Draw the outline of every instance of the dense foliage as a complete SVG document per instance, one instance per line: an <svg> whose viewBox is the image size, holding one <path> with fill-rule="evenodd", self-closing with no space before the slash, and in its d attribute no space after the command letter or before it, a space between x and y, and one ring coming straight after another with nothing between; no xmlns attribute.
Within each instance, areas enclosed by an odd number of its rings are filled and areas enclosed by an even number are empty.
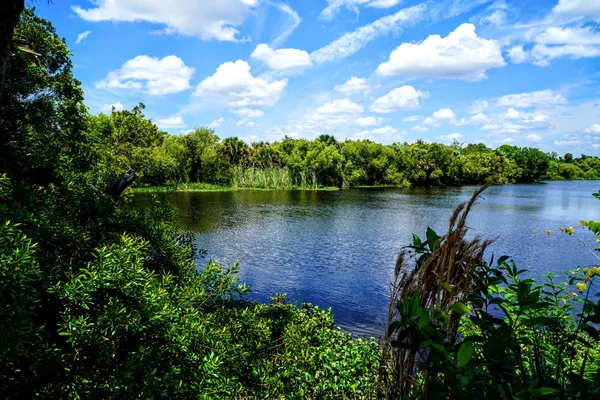
<svg viewBox="0 0 600 400"><path fill-rule="evenodd" d="M173 227L174 210L157 202L146 210L131 207L128 194L116 199L102 191L111 178L133 166L144 172L145 179L168 180L172 161L161 152L178 155L180 142L164 134L141 115L141 107L107 116L90 117L82 101L82 90L73 76L69 50L48 22L26 9L15 32L15 40L28 44L26 49L15 46L10 55L0 108L1 151L0 181L0 398L149 398L330 397L370 396L374 391L373 383L378 363L378 347L375 341L356 340L334 328L331 313L309 305L291 306L279 295L270 306L243 300L249 289L235 281L236 265L225 269L212 261L198 270L190 240ZM190 174L209 174L208 164L218 157L203 150L202 135L187 138L190 150L202 155L189 165Z"/></svg>
<svg viewBox="0 0 600 400"><path fill-rule="evenodd" d="M286 138L279 142L256 142L249 145L236 137L220 140L213 130L204 127L182 135L168 135L160 130L142 115L143 104L130 111L114 111L109 115L87 116L88 135L96 140L99 163L95 167L96 174L103 178L121 171L125 166L132 166L140 175L140 183L153 186L176 185L182 183L213 183L238 187L314 188L320 186L346 187L372 185L408 186L413 185L447 185L491 183L533 182L542 179L600 179L600 158L587 156L559 158L556 154L547 154L537 149L503 145L494 151L482 144L464 146L458 143L447 145L418 141L412 144L400 143L385 145L366 140L347 140L339 143L333 136L323 135L314 140Z"/></svg>

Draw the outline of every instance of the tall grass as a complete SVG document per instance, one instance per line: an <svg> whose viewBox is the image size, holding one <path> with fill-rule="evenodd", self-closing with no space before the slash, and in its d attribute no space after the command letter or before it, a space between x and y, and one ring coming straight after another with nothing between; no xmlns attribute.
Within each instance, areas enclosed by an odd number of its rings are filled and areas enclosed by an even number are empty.
<svg viewBox="0 0 600 400"><path fill-rule="evenodd" d="M265 189L300 189L315 190L321 188L317 183L316 177L314 173L305 171L300 172L297 176L293 176L288 168L263 168L249 167L245 168L237 166L231 169L231 187L242 189L246 188Z"/></svg>
<svg viewBox="0 0 600 400"><path fill-rule="evenodd" d="M384 340L380 381L381 389L386 392L393 398L402 398L410 393L417 375L418 365L422 360L421 349L407 348L392 348L390 344L389 329L391 324L399 318L396 304L405 296L409 297L418 293L420 298L420 306L449 313L451 305L457 302L466 302L466 297L473 290L475 283L474 269L483 264L484 252L492 242L477 236L469 240L466 237L468 229L466 224L468 213L487 185L477 189L470 200L459 205L451 216L448 231L442 238L428 236L428 244L430 252L424 259L411 268L407 262L408 254L404 251L400 252L396 264L389 307L388 324ZM454 343L458 333L460 315L453 313L446 327L447 341Z"/></svg>

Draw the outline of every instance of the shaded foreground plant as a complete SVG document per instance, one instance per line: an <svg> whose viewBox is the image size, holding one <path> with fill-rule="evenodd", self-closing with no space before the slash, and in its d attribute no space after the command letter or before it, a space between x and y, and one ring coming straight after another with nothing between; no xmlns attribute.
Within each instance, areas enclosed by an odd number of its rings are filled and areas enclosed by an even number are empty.
<svg viewBox="0 0 600 400"><path fill-rule="evenodd" d="M418 236L413 235L413 244L409 247L417 257L415 267L409 271L406 261L407 251L400 252L396 264L388 317L388 328L384 337L383 361L390 369L390 373L383 375L383 383L393 395L403 395L409 393L414 384L413 380L418 370L418 364L423 356L420 345L403 346L402 342L410 339L400 336L394 341L390 342L391 335L401 327L402 299L415 299L414 307L431 310L434 316L447 316L456 302L464 302L469 293L475 288L476 282L473 272L476 267L482 264L485 250L492 241L476 237L470 240L466 239L467 230L466 221L470 209L487 186L483 186L477 189L470 200L458 206L451 217L449 229L445 236L440 237L429 227L427 231L427 241L423 242ZM443 320L446 340L452 342L456 341L460 316L455 313Z"/></svg>
<svg viewBox="0 0 600 400"><path fill-rule="evenodd" d="M380 376L380 391L390 398L471 399L498 397L505 399L542 397L562 399L571 398L600 398L599 332L596 327L600 320L600 301L596 303L590 300L594 277L600 275L600 267L569 270L565 282L557 282L553 274L548 274L546 282L537 285L533 279L522 278L526 270L519 270L507 256L501 257L495 266L493 258L489 265L483 260L483 253L490 242L479 238L465 240L465 222L472 205L484 188L479 188L469 202L460 205L452 216L448 233L442 239L429 228L425 244L415 234L411 248L417 257L414 269L406 271L407 252L400 253L396 267ZM583 224L600 239L600 226L592 220Z"/></svg>

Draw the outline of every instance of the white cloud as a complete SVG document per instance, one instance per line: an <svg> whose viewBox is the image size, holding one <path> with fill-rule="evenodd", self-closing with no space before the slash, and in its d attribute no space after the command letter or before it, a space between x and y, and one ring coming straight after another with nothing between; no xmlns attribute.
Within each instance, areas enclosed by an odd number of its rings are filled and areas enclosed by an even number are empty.
<svg viewBox="0 0 600 400"><path fill-rule="evenodd" d="M412 115L414 116L410 116L402 118L402 121L405 122L412 122L417 121L421 118L420 117L419 115Z"/></svg>
<svg viewBox="0 0 600 400"><path fill-rule="evenodd" d="M477 36L474 25L466 23L459 26L445 38L435 35L431 35L421 43L403 43L391 52L389 61L380 64L376 72L383 76L401 75L406 76L417 76L471 80L476 81L486 78L485 72L489 69L502 67L506 65L501 53L500 45L497 41L484 39Z"/></svg>
<svg viewBox="0 0 600 400"><path fill-rule="evenodd" d="M190 0L178 1L176 5L169 1L159 0L147 0L143 1L133 0L94 0L92 8L87 9L77 6L71 7L77 15L87 21L124 21L131 22L144 21L165 26L164 32L171 34L175 33L188 36L196 36L204 40L216 39L222 41L240 41L239 32L236 28L244 22L252 8L257 5L258 1L231 0L207 1L198 1Z"/></svg>
<svg viewBox="0 0 600 400"><path fill-rule="evenodd" d="M321 11L320 18L327 20L331 20L341 8L346 8L358 14L359 12L359 6L363 6L375 8L389 8L395 6L404 0L327 0L328 6Z"/></svg>
<svg viewBox="0 0 600 400"><path fill-rule="evenodd" d="M431 126L438 127L442 125L436 120L431 117L427 117L423 122L425 125L429 125Z"/></svg>
<svg viewBox="0 0 600 400"><path fill-rule="evenodd" d="M585 131L583 132L595 134L600 134L600 124L594 124L589 127L590 128L585 129Z"/></svg>
<svg viewBox="0 0 600 400"><path fill-rule="evenodd" d="M208 125L209 128L217 128L221 126L225 121L226 120L222 117L219 118L215 120L214 120L209 124Z"/></svg>
<svg viewBox="0 0 600 400"><path fill-rule="evenodd" d="M523 49L523 46L519 45L511 48L508 52L508 56L513 63L522 63L527 61L529 57L528 53Z"/></svg>
<svg viewBox="0 0 600 400"><path fill-rule="evenodd" d="M261 117L265 114L263 110L246 108L240 108L242 109L237 109L231 110L232 112L238 116L248 118L254 118Z"/></svg>
<svg viewBox="0 0 600 400"><path fill-rule="evenodd" d="M569 57L573 59L600 57L600 46L572 45L549 46L537 44L529 51L528 59L532 64L540 66L548 66L553 59L564 57Z"/></svg>
<svg viewBox="0 0 600 400"><path fill-rule="evenodd" d="M187 127L182 117L170 117L172 118L161 119L156 121L156 125L160 128L165 129L179 129Z"/></svg>
<svg viewBox="0 0 600 400"><path fill-rule="evenodd" d="M243 119L236 122L236 126L240 126L247 122L248 120L248 118L243 118Z"/></svg>
<svg viewBox="0 0 600 400"><path fill-rule="evenodd" d="M548 90L537 91L525 93L506 95L501 97L498 101L498 105L501 106L515 107L526 108L538 105L546 105L565 104L567 101L565 97L560 94L555 93L551 90L547 89Z"/></svg>
<svg viewBox="0 0 600 400"><path fill-rule="evenodd" d="M255 126L255 122L253 121L248 121L246 125L250 127L254 127Z"/></svg>
<svg viewBox="0 0 600 400"><path fill-rule="evenodd" d="M424 124L436 127L442 126L441 125L440 121L445 121L445 120L454 122L455 116L454 112L448 108L443 108L434 112L431 116L426 118L423 122Z"/></svg>
<svg viewBox="0 0 600 400"><path fill-rule="evenodd" d="M420 126L421 125L417 125L413 127L412 130L419 131L423 132L428 130L428 128Z"/></svg>
<svg viewBox="0 0 600 400"><path fill-rule="evenodd" d="M595 30L588 26L589 27L550 27L546 29L539 34L536 35L535 40L537 43L549 45L563 44L584 45L595 45L600 44L600 34Z"/></svg>
<svg viewBox="0 0 600 400"><path fill-rule="evenodd" d="M488 117L484 114L483 113L480 113L472 115L467 119L463 117L459 121L453 120L450 121L452 124L461 126L466 125L480 125L485 124L489 121Z"/></svg>
<svg viewBox="0 0 600 400"><path fill-rule="evenodd" d="M504 115L506 119L517 119L521 117L521 116L520 112L511 107L507 110L506 111Z"/></svg>
<svg viewBox="0 0 600 400"><path fill-rule="evenodd" d="M487 109L489 105L487 101L483 100L476 100L468 107L467 112L470 114L477 114L481 113Z"/></svg>
<svg viewBox="0 0 600 400"><path fill-rule="evenodd" d="M406 25L410 25L415 23L425 15L426 5L427 4L423 3L418 5L400 10L394 14L383 17L373 22L363 26L352 32L347 33L329 44L311 53L311 57L316 63L320 63L342 59L356 52L362 48L368 43L377 38L392 33L397 33Z"/></svg>
<svg viewBox="0 0 600 400"><path fill-rule="evenodd" d="M542 140L542 137L538 135L534 134L530 134L526 136L526 140L530 142L538 142Z"/></svg>
<svg viewBox="0 0 600 400"><path fill-rule="evenodd" d="M346 114L361 113L363 110L363 106L356 103L347 98L342 98L344 99L339 99L332 102L327 102L321 106L317 109L317 113L322 114Z"/></svg>
<svg viewBox="0 0 600 400"><path fill-rule="evenodd" d="M284 70L312 66L312 61L310 56L306 51L292 48L278 49L271 49L268 44L258 44L257 46L251 55L251 57L262 61L270 68L274 70Z"/></svg>
<svg viewBox="0 0 600 400"><path fill-rule="evenodd" d="M398 133L398 130L388 125L385 126L380 128L378 128L371 130L371 133L376 134L394 134Z"/></svg>
<svg viewBox="0 0 600 400"><path fill-rule="evenodd" d="M367 83L365 78L359 78L354 76L349 79L343 84L334 86L334 90L344 94L352 94L360 92L367 92L370 90L370 86Z"/></svg>
<svg viewBox="0 0 600 400"><path fill-rule="evenodd" d="M116 111L120 111L124 109L124 107L118 100L118 102L111 104L107 104L103 106L102 105L101 112L112 112L113 107L115 110Z"/></svg>
<svg viewBox="0 0 600 400"><path fill-rule="evenodd" d="M526 35L526 39L532 39L535 43L529 50L525 50L522 44L512 48L508 53L509 57L515 63L529 62L535 65L542 66L548 66L553 59L564 57L569 57L573 59L599 57L600 55L600 32L590 27L561 27L554 26L539 30L531 30Z"/></svg>
<svg viewBox="0 0 600 400"><path fill-rule="evenodd" d="M454 113L451 109L447 108L443 108L436 111L432 114L432 117L437 120L450 120L455 118L455 114Z"/></svg>
<svg viewBox="0 0 600 400"><path fill-rule="evenodd" d="M221 64L213 75L205 79L198 85L194 94L196 96L219 96L225 99L230 107L238 107L242 108L255 107L270 107L276 104L279 100L288 82L287 79L269 81L265 79L252 76L248 63L242 60L238 60L235 62L228 62Z"/></svg>
<svg viewBox="0 0 600 400"><path fill-rule="evenodd" d="M557 14L561 14L569 16L589 18L600 22L600 2L593 0L559 0L559 3L554 7L553 12Z"/></svg>
<svg viewBox="0 0 600 400"><path fill-rule="evenodd" d="M80 43L92 33L92 31L88 30L83 32L78 35L76 40L75 43L78 44Z"/></svg>
<svg viewBox="0 0 600 400"><path fill-rule="evenodd" d="M397 111L417 108L420 106L419 99L422 98L426 98L429 96L429 92L417 91L414 87L405 85L399 88L393 89L387 94L374 100L370 107L370 110L377 113L387 113Z"/></svg>
<svg viewBox="0 0 600 400"><path fill-rule="evenodd" d="M355 123L359 126L363 127L372 126L376 126L380 124L383 120L383 118L377 118L377 119L371 116L366 117L358 118L357 118Z"/></svg>
<svg viewBox="0 0 600 400"><path fill-rule="evenodd" d="M288 131L299 132L317 132L323 129L329 129L333 126L347 123L353 120L356 121L359 114L363 112L363 106L354 102L347 98L343 98L330 102L326 102L316 109L306 113L302 119L294 121L287 128Z"/></svg>
<svg viewBox="0 0 600 400"><path fill-rule="evenodd" d="M464 139L464 135L463 135L459 133L454 133L452 134L439 136L438 139L438 140L446 142L452 142L456 140L457 141Z"/></svg>
<svg viewBox="0 0 600 400"><path fill-rule="evenodd" d="M124 63L120 69L110 72L105 79L96 84L96 88L121 89L129 89L142 90L151 95L163 95L177 93L190 88L190 80L194 72L194 68L186 66L179 57L172 55L167 56L161 59L142 55L129 60Z"/></svg>

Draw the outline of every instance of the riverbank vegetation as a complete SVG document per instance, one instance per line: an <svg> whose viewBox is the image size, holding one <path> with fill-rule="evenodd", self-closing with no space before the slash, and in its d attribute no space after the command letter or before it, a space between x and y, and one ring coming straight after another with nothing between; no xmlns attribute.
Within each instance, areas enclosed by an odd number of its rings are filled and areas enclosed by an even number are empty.
<svg viewBox="0 0 600 400"><path fill-rule="evenodd" d="M497 269L489 268L480 254L481 242L464 242L464 219L443 238L428 230L426 243L416 237L413 246L423 272L408 273L411 278L432 270L427 294L418 285L392 300L389 344L383 354L376 340L357 340L335 328L332 313L309 304L291 305L284 295L275 295L268 305L245 300L250 289L236 279L237 266L223 267L213 260L200 267L194 263L193 240L174 228L175 210L157 199L148 208L133 208L121 184L106 185L133 166L143 185L189 184L290 185L294 186L380 184L391 178L394 183L450 183L462 168L451 160L481 158L500 161L501 172L492 164L473 181L504 179L523 181L539 179L556 165L575 164L580 170L596 168L590 158L560 161L534 149L502 148L497 150L421 143L385 146L366 141L338 143L325 136L313 141L286 139L276 144L246 146L236 139L220 141L210 130L202 129L178 137L165 134L142 115L142 107L96 116L89 116L79 82L73 76L69 50L50 24L26 8L15 30L13 46L0 48L0 57L8 61L0 89L0 398L170 398L394 398L399 393L422 398L483 398L496 389L508 399L515 393L521 398L597 393L596 362L600 303L591 303L590 292L597 269L572 273L567 285L541 286L518 277L519 272L503 257ZM562 305L576 301L574 293L585 299L582 312ZM412 353L411 364L397 363L400 348ZM600 226L591 220L583 225L598 235ZM491 303L503 311L502 317L487 312ZM457 321L468 321L460 334L455 334ZM273 149L279 149L286 158L279 161Z"/></svg>
<svg viewBox="0 0 600 400"><path fill-rule="evenodd" d="M192 183L208 183L240 188L316 189L326 187L336 187L436 185L527 183L541 180L588 179L600 179L600 158L582 155L578 159L569 154L562 157L535 149L504 145L494 150L482 144L463 145L458 143L449 145L420 142L385 145L366 140L353 140L337 141L333 136L323 135L313 140L286 138L273 143L259 142L249 144L235 137L220 139L212 129L201 128L185 134L171 135L161 131L143 115L143 105L138 105L132 110L114 111L108 115L87 115L86 120L86 136L97 161L89 175L91 180L105 180L116 175L125 168L132 167L139 175L138 185L179 187Z"/></svg>

